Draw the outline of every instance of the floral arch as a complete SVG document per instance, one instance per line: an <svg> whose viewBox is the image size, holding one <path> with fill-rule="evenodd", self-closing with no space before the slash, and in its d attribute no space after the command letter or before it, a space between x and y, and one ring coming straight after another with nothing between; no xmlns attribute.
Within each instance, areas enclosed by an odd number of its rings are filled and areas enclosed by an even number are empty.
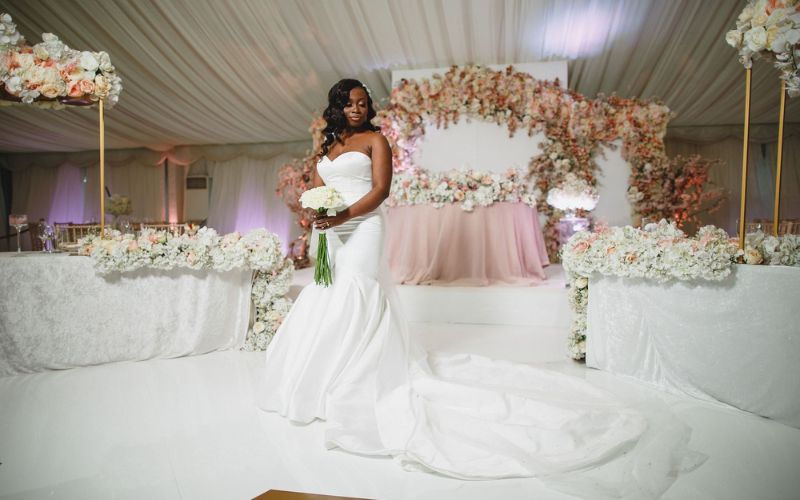
<svg viewBox="0 0 800 500"><path fill-rule="evenodd" d="M511 65L503 71L497 71L478 65L461 66L454 66L444 74L421 80L403 80L392 91L389 103L373 120L392 145L394 171L399 172L420 168L412 163L414 152L424 137L427 123L444 129L462 119L487 121L507 126L510 137L521 131L531 135L541 131L546 137L542 152L536 151L529 163L529 178L543 194L562 183L569 172L595 186L598 167L595 158L604 146L614 149L616 140L622 141L622 156L631 168L627 193L636 217L674 219L679 225L696 221L699 214L717 208L723 198L719 189L709 189L708 176L710 168L716 163L697 156L667 158L663 141L672 112L657 100L627 99L615 96L601 96L591 99L552 82L537 80L527 73L516 72ZM306 229L310 226L296 201L302 191L308 188L315 159L322 141L323 119L317 117L311 124L314 151L305 158L284 166L278 190L293 210L300 215L299 224ZM539 212L546 215L545 236L552 259L556 259L558 246L555 224L563 214L545 203L545 196L538 196L537 205Z"/></svg>

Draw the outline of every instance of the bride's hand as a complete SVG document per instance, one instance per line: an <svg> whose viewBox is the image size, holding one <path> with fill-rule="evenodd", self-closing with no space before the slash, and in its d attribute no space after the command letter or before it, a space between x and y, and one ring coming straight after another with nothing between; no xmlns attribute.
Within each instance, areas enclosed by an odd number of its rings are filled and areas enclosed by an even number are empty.
<svg viewBox="0 0 800 500"><path fill-rule="evenodd" d="M325 214L315 214L314 221L314 227L319 230L326 230L342 224L347 221L349 217L346 210L341 212L340 212L333 216L329 216Z"/></svg>

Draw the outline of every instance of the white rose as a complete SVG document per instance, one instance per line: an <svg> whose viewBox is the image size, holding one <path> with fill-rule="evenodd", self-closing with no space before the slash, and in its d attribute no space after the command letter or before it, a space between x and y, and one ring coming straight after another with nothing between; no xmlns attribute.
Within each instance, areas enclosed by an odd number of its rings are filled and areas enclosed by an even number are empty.
<svg viewBox="0 0 800 500"><path fill-rule="evenodd" d="M79 62L79 66L83 69L87 71L97 71L99 63L97 59L93 53L84 50L81 54Z"/></svg>
<svg viewBox="0 0 800 500"><path fill-rule="evenodd" d="M762 26L766 24L768 19L768 15L766 12L766 0L761 0L755 4L754 9L752 14L751 23L752 26Z"/></svg>
<svg viewBox="0 0 800 500"><path fill-rule="evenodd" d="M61 81L56 81L56 82L44 84L40 89L41 94L46 97L52 99L57 97L63 94L65 90L65 84Z"/></svg>
<svg viewBox="0 0 800 500"><path fill-rule="evenodd" d="M104 98L108 96L111 87L109 82L107 78L102 75L97 75L94 80L95 88L95 94L100 98Z"/></svg>
<svg viewBox="0 0 800 500"><path fill-rule="evenodd" d="M266 324L260 321L256 321L253 326L253 332L257 334L264 332L266 329Z"/></svg>
<svg viewBox="0 0 800 500"><path fill-rule="evenodd" d="M99 66L100 70L106 73L114 72L115 69L113 65L111 64L109 55L105 52L99 52L98 54Z"/></svg>
<svg viewBox="0 0 800 500"><path fill-rule="evenodd" d="M4 13L0 15L0 22L2 22L8 24L12 23L12 18L9 14L5 13Z"/></svg>
<svg viewBox="0 0 800 500"><path fill-rule="evenodd" d="M46 60L50 58L49 54L46 49L42 44L38 44L34 47L33 51L35 56L41 60Z"/></svg>
<svg viewBox="0 0 800 500"><path fill-rule="evenodd" d="M737 20L737 26L748 24L751 20L753 16L753 12L754 12L752 4L748 4L743 10L740 14Z"/></svg>
<svg viewBox="0 0 800 500"><path fill-rule="evenodd" d="M726 35L726 42L733 47L737 49L741 47L742 43L742 34L737 30L730 30Z"/></svg>
<svg viewBox="0 0 800 500"><path fill-rule="evenodd" d="M756 27L751 29L744 34L744 42L748 49L749 49L753 52L759 52L765 48L766 48L767 38L767 32L765 28L761 27Z"/></svg>

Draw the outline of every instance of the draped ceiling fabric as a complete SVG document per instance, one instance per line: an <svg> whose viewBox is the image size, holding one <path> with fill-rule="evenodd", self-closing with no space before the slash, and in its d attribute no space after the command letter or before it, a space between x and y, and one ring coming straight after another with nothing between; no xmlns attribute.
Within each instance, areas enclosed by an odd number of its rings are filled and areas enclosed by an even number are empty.
<svg viewBox="0 0 800 500"><path fill-rule="evenodd" d="M107 114L107 148L147 148L164 151L178 145L280 142L307 140L310 115L321 110L330 84L347 75L362 79L380 100L389 94L391 69L436 67L468 63L498 64L546 60L569 59L569 87L588 96L614 92L627 97L659 97L677 113L672 125L680 128L742 124L743 72L735 51L724 43L724 33L733 27L745 0L507 0L298 0L0 0L0 10L10 13L28 42L37 43L44 31L58 34L72 48L108 51L125 85L119 104ZM97 150L97 112L83 109L54 111L16 107L0 109L0 152ZM777 72L761 61L753 70L753 124L777 121L778 83ZM800 123L800 98L789 103L787 121Z"/></svg>

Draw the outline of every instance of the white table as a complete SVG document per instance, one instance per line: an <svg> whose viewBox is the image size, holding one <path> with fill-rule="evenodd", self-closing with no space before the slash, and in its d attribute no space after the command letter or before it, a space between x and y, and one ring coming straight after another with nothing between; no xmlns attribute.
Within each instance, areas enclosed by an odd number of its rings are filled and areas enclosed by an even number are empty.
<svg viewBox="0 0 800 500"><path fill-rule="evenodd" d="M722 282L675 282L663 285L650 281L597 276L590 279L589 292L587 342L587 366L638 379L667 390L723 403L800 428L800 272L800 268L777 266L753 266L737 265L732 275Z"/></svg>
<svg viewBox="0 0 800 500"><path fill-rule="evenodd" d="M248 327L250 310L250 270L240 270L223 273L185 270L140 270L130 273L101 276L96 274L88 257L28 252L20 254L0 252L0 376L113 362L176 357L242 346Z"/></svg>

